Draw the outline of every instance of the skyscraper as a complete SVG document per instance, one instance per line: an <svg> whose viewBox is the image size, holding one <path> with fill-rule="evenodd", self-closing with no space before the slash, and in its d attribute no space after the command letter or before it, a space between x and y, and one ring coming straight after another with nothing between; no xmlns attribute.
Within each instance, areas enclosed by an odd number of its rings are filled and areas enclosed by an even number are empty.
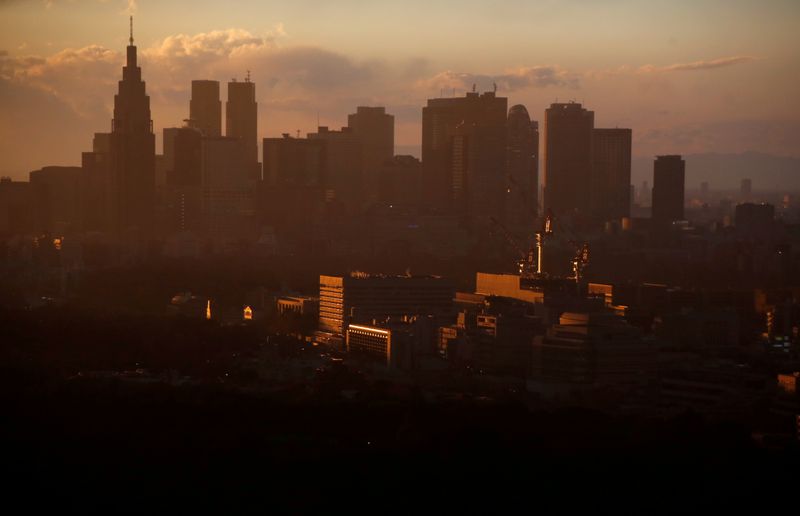
<svg viewBox="0 0 800 516"><path fill-rule="evenodd" d="M348 115L348 126L356 137L361 140L363 148L365 169L368 173L372 173L394 156L394 116L387 114L384 107L372 107L358 106L356 113Z"/></svg>
<svg viewBox="0 0 800 516"><path fill-rule="evenodd" d="M590 205L591 191L592 147L592 133L594 126L594 112L584 109L580 103L553 103L545 112L544 161L544 198L545 208L551 210L558 216L585 214Z"/></svg>
<svg viewBox="0 0 800 516"><path fill-rule="evenodd" d="M164 156L166 171L165 185L167 228L174 231L198 231L202 225L202 182L201 178L202 168L201 158L202 154L202 138L200 129L189 127L180 128L165 128L163 132L164 150Z"/></svg>
<svg viewBox="0 0 800 516"><path fill-rule="evenodd" d="M228 82L228 99L226 103L226 137L242 138L244 144L246 165L253 170L254 179L261 175L258 164L257 117L257 104L255 98L255 84L251 82L248 75L244 82Z"/></svg>
<svg viewBox="0 0 800 516"><path fill-rule="evenodd" d="M127 47L127 60L114 102L114 113L110 138L110 213L112 229L117 232L138 229L146 233L152 230L155 195L155 136L152 129L149 97L145 90L145 83L141 78L141 69L137 64L137 48L133 44L132 17L130 43Z"/></svg>
<svg viewBox="0 0 800 516"><path fill-rule="evenodd" d="M685 162L680 155L657 156L654 165L654 174L652 198L652 218L655 223L663 225L678 220L684 220L684 195L685 173Z"/></svg>
<svg viewBox="0 0 800 516"><path fill-rule="evenodd" d="M372 107L358 106L356 113L348 115L348 126L356 137L360 140L362 145L365 198L369 201L374 201L378 199L379 181L379 174L384 164L394 157L394 116L387 114L384 107Z"/></svg>
<svg viewBox="0 0 800 516"><path fill-rule="evenodd" d="M615 128L611 129L600 129L596 128L593 132L593 139L592 186L591 190L592 198L592 216L599 222L619 219L630 216L630 190L632 130Z"/></svg>
<svg viewBox="0 0 800 516"><path fill-rule="evenodd" d="M507 98L496 96L494 92L478 93L474 91L467 93L465 97L429 99L423 110L422 144L423 178L429 201L444 206L454 207L474 220L483 220L491 216L498 217L502 215L506 179L507 125Z"/></svg>
<svg viewBox="0 0 800 516"><path fill-rule="evenodd" d="M537 214L538 206L538 123L531 121L527 109L522 105L515 105L509 110L508 119L508 146L507 153L508 181L507 190L509 195L506 204L506 220L507 224L532 227Z"/></svg>
<svg viewBox="0 0 800 516"><path fill-rule="evenodd" d="M195 128L199 129L204 136L215 137L221 136L221 111L220 86L218 81L206 80L192 80L192 94L190 102L190 118Z"/></svg>

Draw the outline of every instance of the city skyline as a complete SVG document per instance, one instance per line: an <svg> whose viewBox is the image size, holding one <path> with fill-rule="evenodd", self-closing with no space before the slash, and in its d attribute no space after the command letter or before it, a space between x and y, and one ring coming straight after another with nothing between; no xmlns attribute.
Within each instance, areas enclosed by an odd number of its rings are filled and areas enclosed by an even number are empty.
<svg viewBox="0 0 800 516"><path fill-rule="evenodd" d="M751 151L798 157L795 143L800 129L797 100L791 92L799 72L789 21L797 7L789 2L773 2L759 8L737 4L724 9L715 1L694 9L680 3L650 31L651 39L630 46L652 19L652 9L619 2L587 6L578 12L575 2L524 4L502 3L492 16L504 23L485 24L487 37L454 39L459 24L442 21L442 5L398 14L395 7L347 4L336 9L313 3L290 8L270 6L268 15L254 3L240 3L234 13L218 13L210 3L199 3L189 20L171 16L185 4L176 1L157 5L139 2L32 3L3 2L5 34L0 37L0 102L6 114L0 127L4 136L0 158L0 174L17 179L46 164L77 165L94 132L107 129L111 95L122 63L128 12L136 11L136 37L152 103L154 129L160 141L161 128L177 126L187 117L192 80L205 79L227 82L251 70L259 105L258 138L278 136L284 132L314 132L317 124L339 127L357 105L382 105L395 116L398 153L419 153L422 108L429 97L461 95L475 84L480 92L498 85L498 94L509 98L509 105L522 103L537 121L551 102L574 100L599 113L597 126L633 128L633 156L701 152L737 153ZM396 28L387 30L385 20L419 19L419 38L400 38ZM458 5L463 29L475 24L486 9L469 3ZM347 15L358 15L358 30L344 38L336 21ZM560 38L557 45L544 45L544 38L569 25L571 38ZM523 28L517 18L539 13L541 22ZM499 26L507 28L504 42L491 39ZM605 45L574 48L601 36ZM436 45L433 34L458 44ZM381 26L386 29L384 38L369 39ZM588 15L602 13L596 25L589 24ZM632 24L626 37L621 31L626 20ZM325 29L314 37L309 28ZM724 38L734 29L738 38ZM702 93L716 87L715 96Z"/></svg>

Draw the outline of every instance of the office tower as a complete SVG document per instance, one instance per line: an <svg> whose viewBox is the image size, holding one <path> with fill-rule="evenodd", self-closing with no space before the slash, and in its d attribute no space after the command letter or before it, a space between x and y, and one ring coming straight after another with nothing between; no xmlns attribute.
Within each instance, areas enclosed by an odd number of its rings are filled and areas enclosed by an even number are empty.
<svg viewBox="0 0 800 516"><path fill-rule="evenodd" d="M163 129L165 173L165 199L167 223L167 229L171 231L199 231L202 226L202 136L200 130L192 127L168 128Z"/></svg>
<svg viewBox="0 0 800 516"><path fill-rule="evenodd" d="M215 137L221 136L221 113L220 86L218 81L206 80L192 80L192 90L190 104L190 117L192 125L199 130L204 136Z"/></svg>
<svg viewBox="0 0 800 516"><path fill-rule="evenodd" d="M246 144L242 139L230 137L207 137L201 139L201 164L202 204L205 226L213 240L217 242L228 242L247 237L253 237L256 182L246 156Z"/></svg>
<svg viewBox="0 0 800 516"><path fill-rule="evenodd" d="M592 164L591 207L593 220L600 223L612 220L620 220L624 217L630 217L630 189L632 133L632 129L601 129L597 128L593 130L592 141L593 157Z"/></svg>
<svg viewBox="0 0 800 516"><path fill-rule="evenodd" d="M91 152L83 152L81 164L86 182L84 217L85 230L106 231L111 230L109 226L110 176L110 145L111 137L110 133L95 133L93 140L93 148Z"/></svg>
<svg viewBox="0 0 800 516"><path fill-rule="evenodd" d="M508 119L508 133L507 172L508 176L506 208L506 223L515 227L532 228L537 215L538 207L538 123L530 120L528 112L523 105L515 105L509 110Z"/></svg>
<svg viewBox="0 0 800 516"><path fill-rule="evenodd" d="M364 167L366 172L371 174L385 162L394 156L394 116L385 113L385 107L372 107L358 106L356 114L348 114L348 126L356 137L362 141L364 157Z"/></svg>
<svg viewBox="0 0 800 516"><path fill-rule="evenodd" d="M349 127L342 127L340 131L331 130L327 127L321 125L316 133L309 133L306 137L310 140L323 142L324 148L323 187L326 192L326 198L342 203L347 210L354 212L361 208L365 200L365 190L363 168L363 146L361 141Z"/></svg>
<svg viewBox="0 0 800 516"><path fill-rule="evenodd" d="M652 196L652 220L658 224L668 224L674 221L684 219L684 195L685 173L685 162L680 155L657 156L654 165L654 180Z"/></svg>
<svg viewBox="0 0 800 516"><path fill-rule="evenodd" d="M348 126L356 137L360 140L362 145L365 198L366 202L375 202L379 196L380 171L383 164L394 157L394 116L385 113L385 107L372 107L358 106L356 113L348 115Z"/></svg>
<svg viewBox="0 0 800 516"><path fill-rule="evenodd" d="M594 112L586 110L578 103L554 103L545 111L544 160L544 208L551 210L557 218L577 214L585 215L591 200L592 136L594 125Z"/></svg>
<svg viewBox="0 0 800 516"><path fill-rule="evenodd" d="M251 82L248 75L244 82L228 82L228 99L226 103L226 137L242 138L244 143L245 161L254 179L260 179L260 168L258 164L257 119L257 104L255 100L255 84Z"/></svg>
<svg viewBox="0 0 800 516"><path fill-rule="evenodd" d="M502 217L506 180L507 124L507 98L496 96L494 92L477 93L473 91L467 93L465 97L429 99L423 111L422 146L423 178L429 202L444 208L455 208L460 214L469 216L469 220L484 222L491 217Z"/></svg>
<svg viewBox="0 0 800 516"><path fill-rule="evenodd" d="M43 229L60 234L73 230L79 231L83 229L86 187L84 171L81 167L63 166L48 166L41 169L30 172L29 179L33 188L41 193L43 202L38 208L43 225Z"/></svg>
<svg viewBox="0 0 800 516"><path fill-rule="evenodd" d="M353 273L348 276L320 276L319 330L344 337L349 323L370 323L372 319L410 315L426 315L443 316L451 312L454 287L448 280L435 276L396 276L370 275L363 273Z"/></svg>
<svg viewBox="0 0 800 516"><path fill-rule="evenodd" d="M324 184L325 148L325 139L304 139L291 137L289 133L284 133L281 138L263 138L263 181L272 186L301 186L322 188Z"/></svg>
<svg viewBox="0 0 800 516"><path fill-rule="evenodd" d="M43 231L40 208L43 200L35 187L29 182L13 181L8 177L1 177L0 182L0 235L6 236L34 234Z"/></svg>
<svg viewBox="0 0 800 516"><path fill-rule="evenodd" d="M110 140L110 197L109 201L111 225L112 231L119 232L137 229L143 233L148 233L152 230L155 198L155 137L150 116L150 100L145 90L145 83L141 78L141 69L137 64L137 48L133 44L133 36L131 28L130 44L127 48L127 62L123 69L123 76L119 84L119 90L114 99L114 115Z"/></svg>
<svg viewBox="0 0 800 516"><path fill-rule="evenodd" d="M422 198L422 165L420 160L413 156L407 155L398 155L383 164L380 172L379 199L388 205L418 205Z"/></svg>

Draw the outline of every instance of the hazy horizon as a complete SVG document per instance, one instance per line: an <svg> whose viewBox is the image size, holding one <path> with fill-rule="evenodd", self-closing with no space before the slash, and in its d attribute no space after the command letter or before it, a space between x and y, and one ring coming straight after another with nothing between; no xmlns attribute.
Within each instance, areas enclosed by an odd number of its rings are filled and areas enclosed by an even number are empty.
<svg viewBox="0 0 800 516"><path fill-rule="evenodd" d="M788 1L750 2L679 2L643 4L626 0L510 2L373 3L357 1L330 3L311 1L277 4L245 1L223 8L211 1L98 1L0 1L0 110L0 174L23 180L29 171L48 165L79 165L81 151L91 150L92 134L109 131L112 107L128 37L128 14L134 13L134 33L158 139L163 128L179 126L188 113L191 79L218 79L224 104L227 82L251 71L259 105L259 138L314 131L317 124L340 128L358 105L383 105L396 118L396 147L409 149L421 143L421 110L428 98L463 94L474 85L483 92L497 84L498 94L509 98L509 105L525 104L533 119L542 121L544 110L551 102L573 100L594 111L598 127L632 127L634 155L758 152L800 158L800 104L795 91L800 78L800 38L794 29L800 4Z"/></svg>

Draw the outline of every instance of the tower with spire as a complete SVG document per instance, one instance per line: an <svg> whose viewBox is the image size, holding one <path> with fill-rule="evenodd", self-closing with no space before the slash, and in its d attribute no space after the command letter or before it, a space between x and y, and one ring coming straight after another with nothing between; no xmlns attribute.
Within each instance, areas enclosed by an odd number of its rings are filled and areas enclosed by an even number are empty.
<svg viewBox="0 0 800 516"><path fill-rule="evenodd" d="M130 36L127 48L127 59L114 101L114 110L111 132L111 144L110 221L111 228L119 237L127 237L126 233L133 230L145 235L153 226L153 219L155 199L155 139L151 117L149 97L146 93L145 84L141 77L141 69L137 63L137 49L134 45L133 30L133 21L130 17Z"/></svg>

